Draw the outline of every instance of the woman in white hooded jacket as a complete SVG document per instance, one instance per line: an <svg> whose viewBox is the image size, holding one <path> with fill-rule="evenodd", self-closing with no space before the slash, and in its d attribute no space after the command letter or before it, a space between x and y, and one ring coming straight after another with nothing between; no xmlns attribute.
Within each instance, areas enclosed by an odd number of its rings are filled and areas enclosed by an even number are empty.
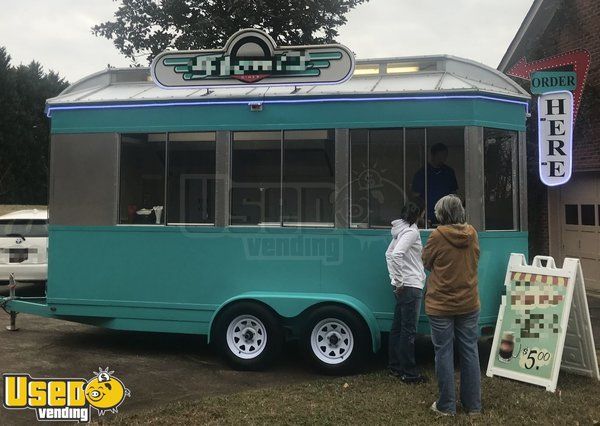
<svg viewBox="0 0 600 426"><path fill-rule="evenodd" d="M396 301L393 323L389 337L389 373L406 383L421 383L426 381L415 361L415 342L417 323L419 315L425 279L426 278L422 261L422 246L420 234L416 222L422 216L423 208L415 203L409 202L402 208L400 219L392 221L392 240L386 252L386 258L388 270Z"/></svg>

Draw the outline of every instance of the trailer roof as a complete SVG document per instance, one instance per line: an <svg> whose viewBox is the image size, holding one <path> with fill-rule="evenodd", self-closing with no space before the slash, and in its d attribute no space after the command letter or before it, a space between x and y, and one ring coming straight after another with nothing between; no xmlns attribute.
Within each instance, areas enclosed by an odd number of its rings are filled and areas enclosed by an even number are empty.
<svg viewBox="0 0 600 426"><path fill-rule="evenodd" d="M368 95L419 95L451 93L483 93L527 99L531 96L512 80L499 71L478 62L446 55L358 60L353 77L344 83L335 85L284 87L246 87L206 89L163 89L154 84L150 76L149 68L110 68L81 79L68 87L58 96L47 101L48 106L70 104L92 104L118 102L142 102L184 100L254 99L258 97L297 98L305 96L315 97Z"/></svg>

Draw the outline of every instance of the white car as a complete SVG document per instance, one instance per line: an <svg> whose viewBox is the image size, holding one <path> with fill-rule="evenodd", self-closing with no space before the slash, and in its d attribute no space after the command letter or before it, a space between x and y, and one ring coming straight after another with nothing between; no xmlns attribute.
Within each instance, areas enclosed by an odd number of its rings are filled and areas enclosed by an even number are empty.
<svg viewBox="0 0 600 426"><path fill-rule="evenodd" d="M8 282L10 273L14 273L15 281L30 282L45 282L47 278L48 217L47 210L23 210L0 216L0 285Z"/></svg>

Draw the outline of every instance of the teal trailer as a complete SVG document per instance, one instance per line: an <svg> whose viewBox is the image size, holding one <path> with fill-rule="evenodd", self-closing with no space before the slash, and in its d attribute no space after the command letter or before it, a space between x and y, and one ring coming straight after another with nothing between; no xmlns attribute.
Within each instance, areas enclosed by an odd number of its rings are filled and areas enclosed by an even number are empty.
<svg viewBox="0 0 600 426"><path fill-rule="evenodd" d="M265 367L286 339L299 339L313 361L323 369L337 373L359 366L363 355L381 349L381 335L390 331L395 306L384 256L390 237L390 220L395 219L406 200L418 195L431 204L429 184L418 180L427 174L431 147L442 143L448 152L446 164L453 169L469 222L478 230L481 247L479 282L481 301L480 334L492 335L501 299L507 262L512 252L527 253L525 132L529 95L496 69L450 55L357 61L353 77L338 85L285 87L254 86L168 89L155 85L148 68L108 69L80 80L46 103L51 125L49 268L45 299L4 299L5 309L114 329L206 335L238 369ZM430 206L421 224L423 244L435 225ZM428 334L428 320L422 311L418 332Z"/></svg>

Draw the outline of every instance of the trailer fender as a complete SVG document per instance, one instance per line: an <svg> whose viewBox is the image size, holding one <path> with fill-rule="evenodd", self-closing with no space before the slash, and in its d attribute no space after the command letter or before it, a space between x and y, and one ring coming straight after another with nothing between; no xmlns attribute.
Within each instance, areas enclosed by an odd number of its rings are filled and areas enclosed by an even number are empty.
<svg viewBox="0 0 600 426"><path fill-rule="evenodd" d="M371 309L361 301L353 297L342 294L321 294L299 293L264 292L246 292L229 299L219 306L212 316L209 325L208 339L210 343L213 322L222 309L234 302L245 300L252 300L259 301L270 307L278 314L283 317L291 318L299 315L307 309L315 305L325 303L337 303L348 307L359 314L363 319L369 328L371 335L373 352L377 352L381 346L381 333L376 319Z"/></svg>

